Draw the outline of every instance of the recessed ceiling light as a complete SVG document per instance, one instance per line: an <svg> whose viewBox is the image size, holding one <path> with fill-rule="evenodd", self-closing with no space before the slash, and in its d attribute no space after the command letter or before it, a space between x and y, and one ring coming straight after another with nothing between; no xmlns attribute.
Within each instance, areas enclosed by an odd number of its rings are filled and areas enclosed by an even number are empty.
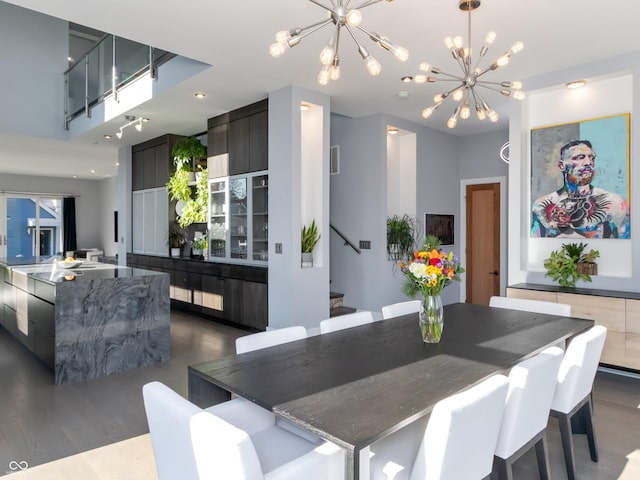
<svg viewBox="0 0 640 480"><path fill-rule="evenodd" d="M307 103L301 103L300 106L300 110L302 111L306 111L310 109L310 105Z"/></svg>
<svg viewBox="0 0 640 480"><path fill-rule="evenodd" d="M71 177L76 178L77 178L77 175L74 175Z"/></svg>
<svg viewBox="0 0 640 480"><path fill-rule="evenodd" d="M396 93L396 97L400 100L406 100L409 96L409 92L403 91Z"/></svg>
<svg viewBox="0 0 640 480"><path fill-rule="evenodd" d="M93 168L92 170L91 168L90 173L95 174L96 172Z"/></svg>
<svg viewBox="0 0 640 480"><path fill-rule="evenodd" d="M69 56L67 58L68 62L72 62L74 61L73 57Z"/></svg>
<svg viewBox="0 0 640 480"><path fill-rule="evenodd" d="M115 165L118 166L120 165L119 162L116 162Z"/></svg>
<svg viewBox="0 0 640 480"><path fill-rule="evenodd" d="M390 135L396 135L399 133L399 129L396 127L388 127L387 129L387 133Z"/></svg>
<svg viewBox="0 0 640 480"><path fill-rule="evenodd" d="M575 89L583 87L587 83L586 80L575 80L577 81L572 81L565 84L566 87L570 89Z"/></svg>
<svg viewBox="0 0 640 480"><path fill-rule="evenodd" d="M145 123L150 121L150 118L146 117L143 117L142 120L142 122L146 122Z"/></svg>
<svg viewBox="0 0 640 480"><path fill-rule="evenodd" d="M197 98L201 99L206 97L207 95L205 93L201 92L197 92L193 95Z"/></svg>
<svg viewBox="0 0 640 480"><path fill-rule="evenodd" d="M105 134L104 137L106 139L110 139L113 137L109 134Z"/></svg>
<svg viewBox="0 0 640 480"><path fill-rule="evenodd" d="M411 76L404 76L400 78L403 83L410 83L413 79L413 77Z"/></svg>

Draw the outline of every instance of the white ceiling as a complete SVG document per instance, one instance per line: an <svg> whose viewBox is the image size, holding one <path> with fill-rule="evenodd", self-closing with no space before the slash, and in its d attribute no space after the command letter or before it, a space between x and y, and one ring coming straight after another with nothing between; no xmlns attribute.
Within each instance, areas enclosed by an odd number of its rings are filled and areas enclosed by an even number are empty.
<svg viewBox="0 0 640 480"><path fill-rule="evenodd" d="M129 113L153 119L135 139L104 140L103 133L114 133L124 121L116 120L68 142L54 142L48 151L49 164L58 162L50 156L57 151L61 157L70 157L68 151L89 149L95 157L113 166L116 147L145 140L165 133L192 134L206 130L206 119L265 97L268 92L290 84L329 93L333 112L354 117L384 112L413 122L458 135L469 135L508 127L508 99L489 92L484 98L501 116L499 123L480 122L475 117L459 123L455 130L448 130L445 124L454 107L446 103L428 120L421 119L421 110L432 103L431 98L451 84L403 84L400 77L417 73L419 62L427 61L446 72L457 73L458 67L442 43L445 36L467 35L466 14L458 10L458 0L387 0L363 9L363 27L376 32L409 49L409 61L402 63L363 36L358 39L382 63L382 74L377 77L369 77L351 38L343 31L340 47L342 78L322 88L316 81L320 65L317 56L332 34L331 26L315 32L276 60L267 53L276 31L314 23L324 18L323 10L307 0L185 0L178 2L151 0L110 0L107 5L78 0L8 0L14 4L163 49L210 64L212 68L180 85L170 92L135 109ZM498 33L483 65L493 61L516 40L524 41L525 48L503 69L487 74L487 79L498 81L522 79L638 50L640 46L637 24L640 19L640 3L636 0L483 0L481 7L472 14L472 47L477 50L490 29ZM198 102L193 96L194 91L207 92L207 98ZM396 93L408 91L409 99L399 100ZM7 171L4 156L0 156L0 171ZM351 1L353 7L362 2Z"/></svg>

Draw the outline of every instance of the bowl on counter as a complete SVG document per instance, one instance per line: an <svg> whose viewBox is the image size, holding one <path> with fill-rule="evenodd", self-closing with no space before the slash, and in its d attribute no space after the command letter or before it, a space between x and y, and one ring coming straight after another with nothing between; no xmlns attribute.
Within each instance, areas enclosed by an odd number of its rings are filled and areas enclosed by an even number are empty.
<svg viewBox="0 0 640 480"><path fill-rule="evenodd" d="M72 269L77 267L83 263L81 260L75 260L73 261L62 261L56 262L56 266L63 269Z"/></svg>

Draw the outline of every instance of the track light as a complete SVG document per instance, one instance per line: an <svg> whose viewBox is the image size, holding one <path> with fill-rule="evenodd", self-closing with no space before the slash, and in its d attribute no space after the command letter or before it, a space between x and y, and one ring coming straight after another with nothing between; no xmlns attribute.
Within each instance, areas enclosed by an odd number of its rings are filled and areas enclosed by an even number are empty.
<svg viewBox="0 0 640 480"><path fill-rule="evenodd" d="M131 115L126 115L125 118L129 122L120 127L119 132L116 133L116 135L120 140L122 137L124 129L133 125L138 132L142 131L142 122L148 122L150 118L137 118Z"/></svg>

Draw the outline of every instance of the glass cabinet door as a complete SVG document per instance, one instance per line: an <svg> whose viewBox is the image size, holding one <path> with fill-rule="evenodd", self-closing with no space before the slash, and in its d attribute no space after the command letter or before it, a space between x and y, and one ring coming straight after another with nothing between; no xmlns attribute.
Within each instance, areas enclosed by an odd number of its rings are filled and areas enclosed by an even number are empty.
<svg viewBox="0 0 640 480"><path fill-rule="evenodd" d="M230 258L241 259L247 259L248 224L247 219L247 177L233 178L229 180L229 218L230 240Z"/></svg>
<svg viewBox="0 0 640 480"><path fill-rule="evenodd" d="M227 192L226 183L226 179L217 179L210 182L209 186L210 200L210 219L209 232L210 244L209 253L210 257L226 257L226 239L227 227L226 220L227 200L226 196Z"/></svg>
<svg viewBox="0 0 640 480"><path fill-rule="evenodd" d="M252 234L253 260L264 261L268 261L268 175L259 175L252 178Z"/></svg>

